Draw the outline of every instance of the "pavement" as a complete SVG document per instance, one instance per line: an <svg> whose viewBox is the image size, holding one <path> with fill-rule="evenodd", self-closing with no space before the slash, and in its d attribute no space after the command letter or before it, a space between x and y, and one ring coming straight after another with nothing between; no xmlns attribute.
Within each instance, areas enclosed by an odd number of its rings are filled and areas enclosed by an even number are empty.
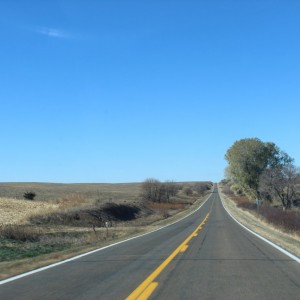
<svg viewBox="0 0 300 300"><path fill-rule="evenodd" d="M259 299L300 299L300 264L250 233L233 221L223 207L216 186L209 198L199 210L182 220L155 232L125 242L43 271L0 285L0 300L13 299L114 299Z"/></svg>

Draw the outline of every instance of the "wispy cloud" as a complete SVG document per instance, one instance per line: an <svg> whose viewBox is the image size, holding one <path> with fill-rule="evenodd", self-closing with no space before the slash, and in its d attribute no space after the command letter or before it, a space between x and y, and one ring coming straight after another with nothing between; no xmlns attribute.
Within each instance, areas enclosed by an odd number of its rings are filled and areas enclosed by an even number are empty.
<svg viewBox="0 0 300 300"><path fill-rule="evenodd" d="M71 35L65 31L58 29L45 27L41 27L37 29L36 32L40 34L45 35L49 37L56 38L71 38Z"/></svg>

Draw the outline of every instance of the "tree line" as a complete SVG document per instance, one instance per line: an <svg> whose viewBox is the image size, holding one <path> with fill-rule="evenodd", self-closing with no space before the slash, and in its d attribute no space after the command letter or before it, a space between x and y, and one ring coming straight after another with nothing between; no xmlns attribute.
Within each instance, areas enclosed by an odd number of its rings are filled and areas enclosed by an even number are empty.
<svg viewBox="0 0 300 300"><path fill-rule="evenodd" d="M226 177L231 181L233 189L238 192L245 194L251 199L260 199L272 202L273 200L278 199L280 200L284 209L291 208L293 201L296 197L296 184L299 177L299 170L294 164L294 159L290 157L287 153L281 150L275 143L267 142L263 142L257 138L247 138L236 141L227 151L225 155L228 165L225 171Z"/></svg>
<svg viewBox="0 0 300 300"><path fill-rule="evenodd" d="M143 200L147 201L156 202L167 202L169 201L171 197L175 197L177 194L180 188L178 184L177 184L173 181L167 181L163 183L156 179L152 178L147 178L142 184L142 196Z"/></svg>
<svg viewBox="0 0 300 300"><path fill-rule="evenodd" d="M203 195L206 191L210 189L213 183L197 182L190 186L184 186L180 184L173 181L168 181L162 182L157 179L151 178L147 178L142 184L142 191L141 196L144 201L155 202L170 202L172 198L176 197L181 189L183 194L187 196L191 196L195 193L198 195Z"/></svg>

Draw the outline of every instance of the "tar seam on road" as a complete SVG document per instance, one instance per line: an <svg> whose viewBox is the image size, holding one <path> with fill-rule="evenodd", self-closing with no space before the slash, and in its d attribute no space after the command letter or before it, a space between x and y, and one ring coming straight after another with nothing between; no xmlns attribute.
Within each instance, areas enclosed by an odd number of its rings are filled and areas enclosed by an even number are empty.
<svg viewBox="0 0 300 300"><path fill-rule="evenodd" d="M0 280L0 285L6 284L7 283L27 276L46 270L74 260L76 260L83 257L103 250L134 239L147 235L165 228L179 222L184 219L195 213L197 211L209 200L212 194L210 194L204 202L196 209L180 219L152 231L136 236L114 243L86 253L72 257L68 259L49 265L40 268L27 272L8 278L9 279Z"/></svg>
<svg viewBox="0 0 300 300"><path fill-rule="evenodd" d="M157 277L167 266L175 257L178 253L183 252L188 248L188 243L193 237L197 236L198 230L199 232L202 228L202 227L206 222L208 218L210 213L209 212L206 216L193 232L172 252L166 260L162 263L143 281L126 299L127 300L132 300L141 299L145 300L148 299L158 285L158 282L154 282L154 281Z"/></svg>

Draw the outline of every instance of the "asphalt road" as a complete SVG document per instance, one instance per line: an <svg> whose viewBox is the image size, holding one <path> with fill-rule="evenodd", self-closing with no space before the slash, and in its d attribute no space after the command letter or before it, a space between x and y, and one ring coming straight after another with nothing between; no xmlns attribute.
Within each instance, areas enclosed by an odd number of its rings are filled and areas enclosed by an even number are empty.
<svg viewBox="0 0 300 300"><path fill-rule="evenodd" d="M177 223L145 236L125 242L53 268L4 284L0 286L0 299L126 299L145 299L149 296L153 299L300 299L300 264L291 259L263 241L252 235L232 220L221 204L217 189L215 189L206 203L197 212Z"/></svg>

